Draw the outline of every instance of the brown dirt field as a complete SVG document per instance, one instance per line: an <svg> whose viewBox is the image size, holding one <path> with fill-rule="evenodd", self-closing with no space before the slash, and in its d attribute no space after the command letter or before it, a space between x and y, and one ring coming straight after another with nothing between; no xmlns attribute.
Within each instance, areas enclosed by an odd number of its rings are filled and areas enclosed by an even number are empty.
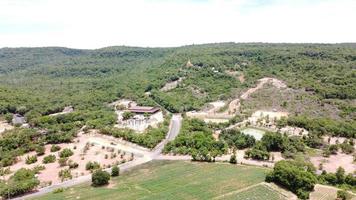
<svg viewBox="0 0 356 200"><path fill-rule="evenodd" d="M320 156L315 157L311 157L310 160L316 168L319 168L319 164L322 163L323 165L323 170L326 170L327 172L331 172L335 173L338 167L342 167L345 169L346 173L354 173L356 170L356 165L353 161L353 157L354 156L341 153L336 154L338 155L331 155L331 156L327 158Z"/></svg>

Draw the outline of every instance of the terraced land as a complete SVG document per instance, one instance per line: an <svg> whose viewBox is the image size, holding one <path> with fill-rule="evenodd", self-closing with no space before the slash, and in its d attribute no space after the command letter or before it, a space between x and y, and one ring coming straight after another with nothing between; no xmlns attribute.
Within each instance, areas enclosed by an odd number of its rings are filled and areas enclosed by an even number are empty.
<svg viewBox="0 0 356 200"><path fill-rule="evenodd" d="M266 195L271 199L280 199L279 194L270 189L263 186L254 186L264 181L265 176L269 169L251 166L241 166L224 163L203 163L180 161L155 161L143 165L128 172L124 173L119 177L112 180L109 186L95 188L90 186L89 183L77 186L56 194L51 194L38 198L43 200L70 199L166 199L211 199L219 197L225 194L234 194L233 199L247 199L248 196L257 196L253 199L265 199ZM243 192L235 194L234 191L241 191ZM248 187L252 187L245 190L243 190Z"/></svg>

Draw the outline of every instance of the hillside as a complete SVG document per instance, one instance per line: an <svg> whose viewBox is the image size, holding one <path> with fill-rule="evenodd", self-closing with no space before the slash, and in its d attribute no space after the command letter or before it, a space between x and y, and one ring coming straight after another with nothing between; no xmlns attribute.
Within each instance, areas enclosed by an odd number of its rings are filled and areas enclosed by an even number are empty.
<svg viewBox="0 0 356 200"><path fill-rule="evenodd" d="M91 50L82 50L57 47L35 48L0 48L0 175L5 177L0 182L0 195L16 196L40 187L48 192L65 184L64 180L89 180L90 173L100 168L107 170L116 165L131 167L154 160L189 160L213 162L225 161L267 167L279 165L281 170L294 170L293 174L310 177L311 187L287 188L300 197L306 198L316 182L336 186L346 184L348 189L354 189L354 176L356 125L356 46L352 44L272 44L253 43L248 44L222 43L167 48L113 47ZM279 177L270 175L266 179L278 183ZM336 170L345 178L334 180ZM292 169L291 160L302 163ZM307 172L302 169L306 166L314 166ZM17 185L28 180L30 184ZM259 185L258 191L267 189ZM51 185L52 189L45 188Z"/></svg>
<svg viewBox="0 0 356 200"><path fill-rule="evenodd" d="M42 115L46 115L60 111L66 106L71 105L79 112L93 111L109 117L111 113L106 110L105 104L121 97L134 99L143 104L155 105L155 101L170 111L177 112L201 109L206 103L217 100L229 100L238 95L242 90L255 84L258 79L265 77L274 77L286 82L289 87L299 91L295 98L282 101L299 101L303 98L310 99L317 114L321 104L334 110L333 115L327 116L321 114L317 117L322 117L354 120L356 89L355 79L356 51L355 45L351 44L330 45L304 44L244 44L224 43L220 44L194 45L175 48L153 48L111 47L94 50L80 50L54 47L42 48L0 48L0 93L2 97L0 104L0 113L5 114L10 112L25 114L30 119ZM178 87L169 91L159 91L166 83L180 78L184 78ZM244 80L243 84L234 74L242 74ZM151 99L143 92L151 92ZM192 67L186 67L189 60ZM305 114L303 110L297 114Z"/></svg>

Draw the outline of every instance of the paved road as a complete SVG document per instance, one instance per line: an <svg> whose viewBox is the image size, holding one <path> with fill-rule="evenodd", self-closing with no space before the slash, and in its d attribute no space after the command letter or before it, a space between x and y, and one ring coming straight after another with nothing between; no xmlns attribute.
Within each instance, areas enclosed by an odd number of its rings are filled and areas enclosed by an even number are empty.
<svg viewBox="0 0 356 200"><path fill-rule="evenodd" d="M155 147L151 153L151 158L154 159L161 154L164 147L168 142L174 140L175 138L179 133L181 125L182 118L180 114L174 114L172 117L170 126L168 134L167 134L165 139Z"/></svg>
<svg viewBox="0 0 356 200"><path fill-rule="evenodd" d="M174 139L179 133L181 126L181 124L182 118L180 114L176 114L172 116L170 127L165 139L154 148L149 154L145 154L144 156L129 162L119 165L121 173L122 172L126 171L136 166L146 163L159 157L165 145L170 141L174 140ZM42 188L35 192L20 197L14 198L14 200L18 200L32 198L46 194L51 192L56 189L66 187L70 187L79 184L83 183L88 182L91 180L91 175L87 175L85 176L81 176L77 178L73 179L57 184ZM110 169L105 170L109 172L112 170Z"/></svg>

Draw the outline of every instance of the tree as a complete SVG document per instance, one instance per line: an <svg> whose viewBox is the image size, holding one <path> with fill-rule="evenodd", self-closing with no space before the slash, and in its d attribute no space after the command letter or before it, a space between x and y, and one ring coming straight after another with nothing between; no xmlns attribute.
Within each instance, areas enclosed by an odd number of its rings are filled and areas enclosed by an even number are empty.
<svg viewBox="0 0 356 200"><path fill-rule="evenodd" d="M110 179L110 174L107 172L100 169L96 170L92 175L92 185L96 187L96 186L100 186L108 184L108 183Z"/></svg>
<svg viewBox="0 0 356 200"><path fill-rule="evenodd" d="M304 163L297 163L297 161L280 161L275 164L273 171L266 176L266 182L274 182L285 187L293 192L298 195L298 197L302 199L306 199L309 197L309 193L314 190L314 186L317 182L315 175L311 172L304 169L309 166L304 166Z"/></svg>
<svg viewBox="0 0 356 200"><path fill-rule="evenodd" d="M345 171L342 167L338 167L338 168L335 174L337 183L339 184L343 184L345 181Z"/></svg>
<svg viewBox="0 0 356 200"><path fill-rule="evenodd" d="M237 153L233 153L230 158L229 162L232 164L236 164L237 163L236 154Z"/></svg>
<svg viewBox="0 0 356 200"><path fill-rule="evenodd" d="M120 170L118 166L116 164L114 167L113 165L111 172L111 176L116 177L114 176L119 176L120 172Z"/></svg>

